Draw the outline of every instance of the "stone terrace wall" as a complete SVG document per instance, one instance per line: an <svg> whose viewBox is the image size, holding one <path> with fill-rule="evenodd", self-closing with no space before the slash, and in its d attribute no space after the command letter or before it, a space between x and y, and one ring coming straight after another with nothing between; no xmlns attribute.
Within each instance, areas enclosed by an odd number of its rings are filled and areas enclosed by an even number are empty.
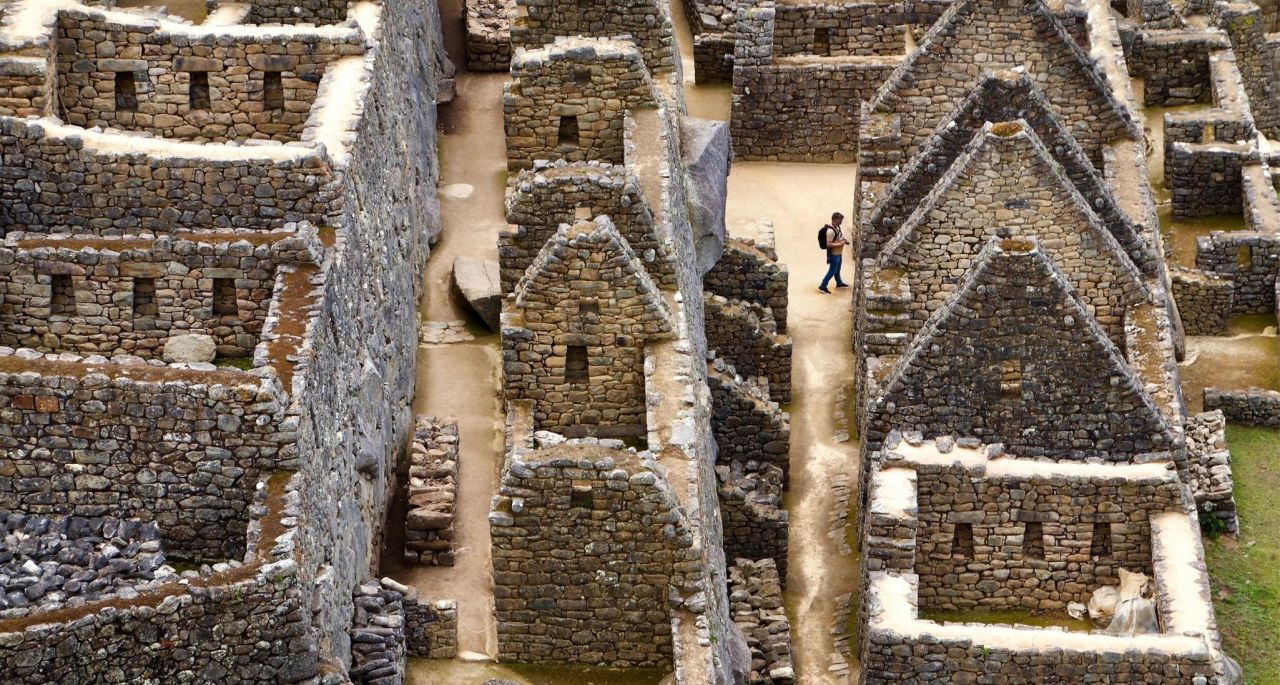
<svg viewBox="0 0 1280 685"><path fill-rule="evenodd" d="M1206 411L1221 410L1229 422L1258 426L1280 426L1280 391L1251 388L1247 390L1229 390L1214 388L1204 388L1203 406Z"/></svg>
<svg viewBox="0 0 1280 685"><path fill-rule="evenodd" d="M696 585L700 560L688 525L671 488L647 453L638 454L589 446L563 446L508 457L494 509L490 515L500 658L505 661L575 663L621 667L670 667L672 652L669 592ZM584 596L586 586L601 590Z"/></svg>
<svg viewBox="0 0 1280 685"><path fill-rule="evenodd" d="M703 298L708 346L733 365L737 372L746 377L761 377L768 381L769 396L774 402L787 403L791 398L791 378L792 344L790 337L778 334L771 312L757 305L706 293Z"/></svg>
<svg viewBox="0 0 1280 685"><path fill-rule="evenodd" d="M435 566L452 566L454 562L455 521L458 469L458 429L456 421L439 421L433 417L420 417L417 422L413 443L410 448L410 462L407 499L409 507L405 524L405 542L404 557L407 562Z"/></svg>
<svg viewBox="0 0 1280 685"><path fill-rule="evenodd" d="M500 72L509 70L512 55L511 22L516 12L515 0L466 0L466 61L469 70L483 72Z"/></svg>
<svg viewBox="0 0 1280 685"><path fill-rule="evenodd" d="M1172 294L1177 305L1186 334L1203 336L1226 335L1233 310L1235 284L1230 277L1224 278L1214 274L1174 265L1169 268Z"/></svg>
<svg viewBox="0 0 1280 685"><path fill-rule="evenodd" d="M329 164L314 152L298 149L282 156L278 151L245 149L217 157L204 157L200 150L183 149L177 154L165 144L118 147L109 136L85 133L75 129L0 117L0 175L13 181L0 184L0 227L6 231L18 230L43 234L66 228L75 233L118 235L146 230L165 234L177 229L226 228L272 229L291 221L308 221L319 226L334 225L334 213L340 205Z"/></svg>
<svg viewBox="0 0 1280 685"><path fill-rule="evenodd" d="M1198 510L1202 516L1208 514L1220 519L1228 532L1238 532L1238 521L1234 496L1234 485L1231 468L1231 455L1226 443L1226 419L1222 411L1211 411L1188 417L1186 426L1189 469L1192 489Z"/></svg>
<svg viewBox="0 0 1280 685"><path fill-rule="evenodd" d="M79 243L73 240L36 247L0 247L0 344L49 352L70 351L85 355L132 355L148 359L161 357L168 336L200 332L215 337L220 357L249 357L258 343L271 303L279 266L304 259L310 260L313 253L305 241L290 241L294 245L253 244L247 240L210 243L164 236L149 244ZM231 279L235 288L235 313L219 312L213 279ZM57 304L51 298L54 277L70 277L74 301ZM138 295L141 282L150 283L150 294ZM313 233L311 239L316 253L320 252ZM139 297L150 297L149 306Z"/></svg>
<svg viewBox="0 0 1280 685"><path fill-rule="evenodd" d="M569 163L561 160L551 163L535 162L533 169L520 172L506 197L507 219L513 228L499 234L499 255L503 293L510 293L548 240L565 224L570 224L579 219L578 210L589 217L608 216L656 282L663 285L674 285L674 265L667 246L660 241L653 213L641 191L638 179L623 166L592 162Z"/></svg>
<svg viewBox="0 0 1280 685"><path fill-rule="evenodd" d="M704 277L703 284L706 291L727 298L752 302L770 309L780 331L785 331L788 307L787 291L789 278L788 269L778 261L776 251L770 248L757 246L753 241L730 240L726 241L722 256Z"/></svg>
<svg viewBox="0 0 1280 685"><path fill-rule="evenodd" d="M632 109L656 106L658 96L640 53L627 42L602 39L561 39L549 47L519 52L513 60L511 75L513 80L506 85L503 101L509 169L529 168L535 160L602 161L618 165L625 162L624 142L626 113Z"/></svg>
<svg viewBox="0 0 1280 685"><path fill-rule="evenodd" d="M1061 611L1071 602L1085 602L1097 587L1118 584L1118 568L1152 574L1149 515L1182 508L1182 491L1175 472L1155 467L1159 476L1140 481L1122 481L1108 477L1111 467L1101 465L1092 477L1034 478L984 474L981 470L914 464L918 480L918 528L916 540L915 572L919 577L919 605L933 609L1019 609ZM957 524L969 526L972 551L961 551L957 546ZM1030 523L1039 523L1043 534L1038 544L1024 536ZM1107 540L1094 539L1096 533L1110 534Z"/></svg>
<svg viewBox="0 0 1280 685"><path fill-rule="evenodd" d="M214 32L172 31L153 22L121 23L88 11L60 11L57 26L58 103L61 116L70 125L85 127L99 126L150 133L161 137L199 142L258 139L286 142L300 140L326 68L336 60L364 53L362 34L354 28L340 33L274 32L258 35L236 35L234 41ZM191 102L192 73L203 73L207 81L207 105ZM115 86L119 73L129 74L134 81L132 101L123 104ZM273 92L264 86L265 72L274 72L281 80L279 92Z"/></svg>
<svg viewBox="0 0 1280 685"><path fill-rule="evenodd" d="M32 353L0 356L0 404L10 417L0 428L0 446L10 455L8 471L0 481L0 508L36 514L58 514L93 517L107 514L159 524L169 553L180 558L212 561L243 556L249 504L259 477L296 463L291 434L283 427L282 397L268 384L239 372L198 373L188 378L157 369L155 380L129 379L123 364L89 369L77 362L35 362Z"/></svg>
<svg viewBox="0 0 1280 685"><path fill-rule="evenodd" d="M571 2L564 0L516 0L518 10L511 29L511 41L517 48L536 49L565 37L625 38L628 42L638 47L644 63L654 74L669 73L679 68L675 61L677 48L668 3L660 0L594 0L590 2Z"/></svg>

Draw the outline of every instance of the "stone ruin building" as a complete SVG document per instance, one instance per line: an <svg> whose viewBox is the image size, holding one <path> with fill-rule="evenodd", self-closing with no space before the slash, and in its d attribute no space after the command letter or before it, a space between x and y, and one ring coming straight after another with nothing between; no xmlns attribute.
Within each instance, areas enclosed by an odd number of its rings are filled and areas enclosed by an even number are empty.
<svg viewBox="0 0 1280 685"><path fill-rule="evenodd" d="M734 159L857 164L850 246L853 374L847 399L859 446L832 520L832 539L853 531L850 653L858 683L1148 682L1235 685L1242 680L1216 626L1200 534L1203 519L1238 530L1225 422L1280 425L1280 391L1207 389L1197 412L1179 385L1187 336L1225 335L1232 314L1279 313L1280 205L1272 136L1280 137L1280 10L1244 0L938 0L845 2L808 0L467 0L460 9L467 70L508 74L501 93L506 198L495 263L454 262L453 286L492 330L500 369L501 461L482 515L493 654L459 653L460 601L388 578L390 567L448 572L465 556L462 482L486 466L468 462L459 418L414 414L425 267L442 230L437 105L454 95L441 9L432 0L207 0L202 23L109 0L0 1L0 589L0 682L406 683L408 658L659 672L678 685L822 683L793 664L791 574L793 343L788 326L790 276L767 218L749 238L727 229L728 178ZM1064 613L1131 572L1149 576L1159 631L1137 635L982 622L984 611ZM1160 151L1172 216L1239 215L1245 228L1199 237L1193 267L1169 264L1138 98L1148 106L1208 105L1163 113ZM691 117L687 82L726 87L730 121ZM678 26L688 26L692 62L682 62Z"/></svg>

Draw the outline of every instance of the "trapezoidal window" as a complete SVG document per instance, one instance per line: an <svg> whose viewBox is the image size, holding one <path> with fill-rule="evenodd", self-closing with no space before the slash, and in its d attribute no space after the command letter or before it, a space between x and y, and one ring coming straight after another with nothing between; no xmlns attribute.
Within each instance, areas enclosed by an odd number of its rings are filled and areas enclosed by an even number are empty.
<svg viewBox="0 0 1280 685"><path fill-rule="evenodd" d="M832 30L829 28L816 28L814 36L814 54L822 56L830 56L831 52L831 36Z"/></svg>
<svg viewBox="0 0 1280 685"><path fill-rule="evenodd" d="M114 74L115 111L120 112L136 112L138 108L137 89L134 71L121 71Z"/></svg>
<svg viewBox="0 0 1280 685"><path fill-rule="evenodd" d="M282 76L282 72L278 71L265 71L263 78L263 101L265 110L284 110L284 92Z"/></svg>
<svg viewBox="0 0 1280 685"><path fill-rule="evenodd" d="M200 71L188 72L189 78L189 106L190 110L208 110L211 106L211 101L208 72Z"/></svg>
<svg viewBox="0 0 1280 685"><path fill-rule="evenodd" d="M592 509L594 503L593 488L590 484L574 482L571 486L569 507L572 509Z"/></svg>
<svg viewBox="0 0 1280 685"><path fill-rule="evenodd" d="M75 312L75 302L74 283L71 275L55 274L50 276L50 314L55 315L66 315Z"/></svg>
<svg viewBox="0 0 1280 685"><path fill-rule="evenodd" d="M955 523L952 544L951 555L954 560L971 560L974 556L974 537L972 523Z"/></svg>
<svg viewBox="0 0 1280 685"><path fill-rule="evenodd" d="M158 304L156 300L156 287L155 278L133 278L133 315L134 319L156 316L158 312Z"/></svg>
<svg viewBox="0 0 1280 685"><path fill-rule="evenodd" d="M589 358L586 346L568 346L565 363L564 378L567 383L586 383L589 379Z"/></svg>
<svg viewBox="0 0 1280 685"><path fill-rule="evenodd" d="M578 304L578 312L580 316L585 316L599 315L600 309L598 300L592 298L580 300Z"/></svg>
<svg viewBox="0 0 1280 685"><path fill-rule="evenodd" d="M238 314L238 298L234 279L228 278L214 278L213 283L213 297L212 310L215 315L224 316L233 316Z"/></svg>
<svg viewBox="0 0 1280 685"><path fill-rule="evenodd" d="M578 117L571 115L561 116L559 121L557 143L558 146L565 146L580 147L580 130Z"/></svg>
<svg viewBox="0 0 1280 685"><path fill-rule="evenodd" d="M1025 399L1025 392L1023 382L1023 363L1019 360L1003 360L1001 367L1000 392L1002 401L1017 401Z"/></svg>
<svg viewBox="0 0 1280 685"><path fill-rule="evenodd" d="M1024 523L1023 542L1022 546L1024 559L1031 560L1043 560L1045 556L1043 536L1043 523L1036 521L1028 521Z"/></svg>
<svg viewBox="0 0 1280 685"><path fill-rule="evenodd" d="M1095 559L1105 559L1110 557L1112 553L1112 525L1108 522L1095 522L1093 526L1091 541L1091 557Z"/></svg>
<svg viewBox="0 0 1280 685"><path fill-rule="evenodd" d="M1252 264L1252 251L1250 246L1246 245L1242 245L1237 248L1236 263L1238 268L1249 268Z"/></svg>

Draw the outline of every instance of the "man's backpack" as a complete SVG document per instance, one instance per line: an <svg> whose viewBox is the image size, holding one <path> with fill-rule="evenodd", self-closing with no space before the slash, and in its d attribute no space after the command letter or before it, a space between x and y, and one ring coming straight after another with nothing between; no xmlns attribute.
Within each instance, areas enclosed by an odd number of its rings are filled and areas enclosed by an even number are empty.
<svg viewBox="0 0 1280 685"><path fill-rule="evenodd" d="M833 228L829 225L825 225L819 230L818 243L821 249L828 249L828 231Z"/></svg>

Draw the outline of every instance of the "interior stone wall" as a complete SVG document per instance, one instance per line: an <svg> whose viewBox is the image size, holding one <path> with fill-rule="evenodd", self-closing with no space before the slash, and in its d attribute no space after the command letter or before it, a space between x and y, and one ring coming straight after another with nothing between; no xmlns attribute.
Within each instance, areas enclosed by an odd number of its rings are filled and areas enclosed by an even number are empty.
<svg viewBox="0 0 1280 685"><path fill-rule="evenodd" d="M767 380L769 397L775 402L786 403L791 399L792 342L790 338L779 334L771 312L761 306L708 293L704 297L705 324L708 346L732 365L737 372L745 377L759 377Z"/></svg>
<svg viewBox="0 0 1280 685"><path fill-rule="evenodd" d="M731 299L736 299L754 303L770 309L780 332L785 331L787 322L789 273L785 265L779 262L775 252L752 243L735 240L727 240L721 257L703 279L705 291Z"/></svg>
<svg viewBox="0 0 1280 685"><path fill-rule="evenodd" d="M248 4L250 9L247 22L257 24L282 24L287 25L305 23L320 25L342 23L347 17L351 0L249 0ZM211 5L225 0L207 0ZM237 3L244 0L232 0Z"/></svg>
<svg viewBox="0 0 1280 685"><path fill-rule="evenodd" d="M511 41L517 47L536 49L565 37L586 36L610 38L623 37L638 48L649 71L654 74L669 73L679 68L675 60L677 50L668 2L659 0L596 0L592 2L564 2L557 0L517 0L517 13L511 29Z"/></svg>
<svg viewBox="0 0 1280 685"><path fill-rule="evenodd" d="M171 32L152 22L118 23L89 11L59 11L56 32L59 112L66 123L87 128L97 126L149 133L158 137L199 142L258 139L286 142L300 140L327 67L337 60L364 53L362 34L353 29L337 35L329 33L279 32L235 37L234 42L215 32ZM123 71L134 77L136 112L117 108L116 77ZM207 74L209 108L193 108L190 96L191 72ZM279 72L282 87L278 109L265 99L264 72Z"/></svg>

